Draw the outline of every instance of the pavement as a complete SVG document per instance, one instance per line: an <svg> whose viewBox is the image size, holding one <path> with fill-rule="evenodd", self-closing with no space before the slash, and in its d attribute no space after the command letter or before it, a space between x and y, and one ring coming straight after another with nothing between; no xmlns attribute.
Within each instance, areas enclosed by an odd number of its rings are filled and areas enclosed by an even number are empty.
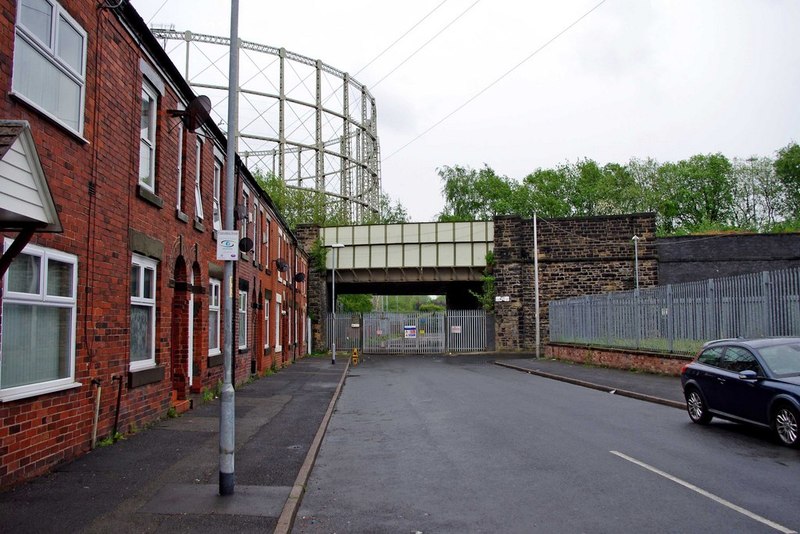
<svg viewBox="0 0 800 534"><path fill-rule="evenodd" d="M239 387L236 392L235 495L223 497L218 495L219 457L219 401L196 402L193 409L179 417L163 420L112 445L98 448L49 474L0 492L0 531L24 533L71 532L198 532L217 531L290 533L308 479L349 367L349 358L340 358L334 367L327 357L303 359L275 374ZM530 358L520 354L488 354L485 361L514 370L678 408L685 408L679 378L588 366L561 361Z"/></svg>

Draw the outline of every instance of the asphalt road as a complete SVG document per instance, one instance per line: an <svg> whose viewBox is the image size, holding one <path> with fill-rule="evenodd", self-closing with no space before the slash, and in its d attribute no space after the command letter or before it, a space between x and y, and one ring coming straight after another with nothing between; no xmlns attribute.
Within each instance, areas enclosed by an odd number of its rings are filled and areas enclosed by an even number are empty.
<svg viewBox="0 0 800 534"><path fill-rule="evenodd" d="M295 521L294 532L304 533L563 532L766 532L800 531L800 452L777 446L765 433L719 421L706 428L690 423L685 411L584 388L491 365L484 357L367 357L359 367L351 368Z"/></svg>

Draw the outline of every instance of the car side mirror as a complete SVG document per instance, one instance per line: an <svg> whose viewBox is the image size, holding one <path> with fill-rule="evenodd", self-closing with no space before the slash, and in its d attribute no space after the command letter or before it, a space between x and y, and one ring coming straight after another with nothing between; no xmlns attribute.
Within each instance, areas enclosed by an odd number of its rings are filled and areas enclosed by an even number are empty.
<svg viewBox="0 0 800 534"><path fill-rule="evenodd" d="M738 378L742 380L756 380L757 378L757 374L755 371L751 370L743 370L745 371L741 371L738 375Z"/></svg>

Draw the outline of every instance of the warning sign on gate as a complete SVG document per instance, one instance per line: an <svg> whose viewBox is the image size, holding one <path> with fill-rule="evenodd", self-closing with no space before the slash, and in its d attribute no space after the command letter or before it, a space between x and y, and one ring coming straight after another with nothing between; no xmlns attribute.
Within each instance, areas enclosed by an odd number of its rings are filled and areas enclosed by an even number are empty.
<svg viewBox="0 0 800 534"><path fill-rule="evenodd" d="M407 339L415 339L417 336L417 328L414 324L410 326L404 326L404 337Z"/></svg>
<svg viewBox="0 0 800 534"><path fill-rule="evenodd" d="M462 334L462 326L460 325L451 325L451 334Z"/></svg>

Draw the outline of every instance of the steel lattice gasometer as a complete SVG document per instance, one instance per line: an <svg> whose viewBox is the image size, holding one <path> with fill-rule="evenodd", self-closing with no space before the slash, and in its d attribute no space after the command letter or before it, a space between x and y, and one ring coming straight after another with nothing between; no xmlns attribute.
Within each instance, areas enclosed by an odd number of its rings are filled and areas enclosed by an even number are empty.
<svg viewBox="0 0 800 534"><path fill-rule="evenodd" d="M240 71L238 86L238 152L251 172L279 176L290 187L324 194L329 207L353 223L363 222L368 215L378 213L381 192L380 159L375 100L366 87L345 73L322 62L283 49L246 41L239 41ZM184 65L183 75L198 94L208 95L212 103L211 118L221 126L227 121L228 61L229 38L166 29L150 28L176 65Z"/></svg>

